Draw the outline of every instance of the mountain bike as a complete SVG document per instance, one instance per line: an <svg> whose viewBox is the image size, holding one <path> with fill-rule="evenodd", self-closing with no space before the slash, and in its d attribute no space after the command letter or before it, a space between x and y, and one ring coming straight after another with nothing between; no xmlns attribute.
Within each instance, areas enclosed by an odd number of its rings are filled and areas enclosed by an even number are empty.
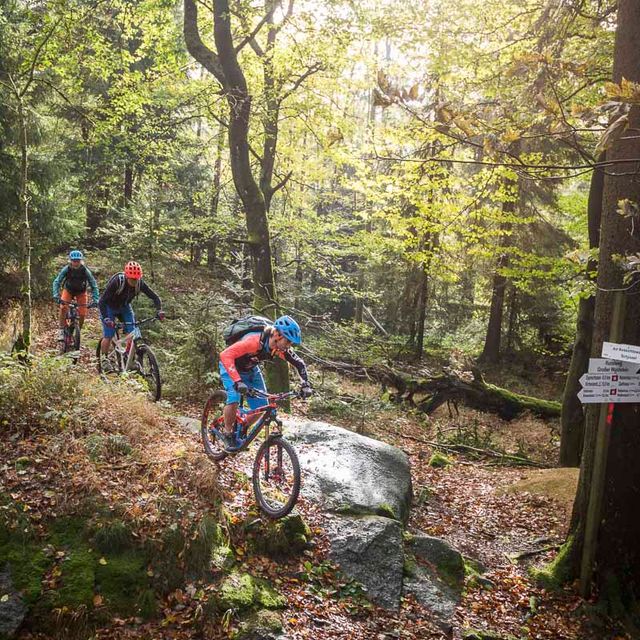
<svg viewBox="0 0 640 640"><path fill-rule="evenodd" d="M71 352L79 352L81 340L81 336L79 307L91 307L95 305L91 304L81 304L74 301L62 301L61 299L60 304L68 305L65 317L65 325L63 329L63 340L58 342L58 353L63 354ZM73 364L78 362L79 354L72 357Z"/></svg>
<svg viewBox="0 0 640 640"><path fill-rule="evenodd" d="M206 453L211 459L218 461L245 450L261 431L265 429L265 437L257 452L253 465L252 479L253 489L259 507L268 516L275 519L287 515L293 508L299 496L301 477L300 467L297 455L293 447L282 435L282 422L277 416L277 403L301 396L297 391L273 394L256 389L249 389L249 396L265 398L268 404L252 410L245 410L239 405L236 417L235 432L239 447L231 451L225 450L223 443L219 436L224 430L224 419L222 411L226 402L226 392L222 390L215 391L208 399L204 409L201 424L201 435ZM275 429L271 430L271 425L275 425Z"/></svg>
<svg viewBox="0 0 640 640"><path fill-rule="evenodd" d="M120 330L124 328L124 324L116 321L115 328L115 333L111 339L111 349L107 355L102 354L100 340L98 343L96 353L98 373L105 375L113 374L117 375L132 374L143 383L150 400L156 401L160 400L162 383L158 363L155 355L149 346L143 342L139 332L140 327L156 320L156 316L135 322L136 329L120 338Z"/></svg>

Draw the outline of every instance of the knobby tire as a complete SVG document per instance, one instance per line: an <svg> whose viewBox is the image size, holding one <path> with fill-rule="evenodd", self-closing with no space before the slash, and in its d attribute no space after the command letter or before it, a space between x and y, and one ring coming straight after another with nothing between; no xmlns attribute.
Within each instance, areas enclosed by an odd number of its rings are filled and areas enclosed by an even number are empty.
<svg viewBox="0 0 640 640"><path fill-rule="evenodd" d="M219 390L213 393L206 402L201 421L201 436L206 455L213 460L217 462L223 460L228 454L224 449L224 445L215 438L214 434L210 432L210 427L221 414L220 409L224 407L227 395L224 391Z"/></svg>
<svg viewBox="0 0 640 640"><path fill-rule="evenodd" d="M299 495L301 480L301 475L298 457L293 447L279 435L272 435L262 443L257 452L253 467L252 482L255 496L260 509L269 517L275 519L281 518L290 513L297 501ZM291 463L292 471L291 485L289 496L281 506L275 506L269 503L263 493L261 482L264 471L265 457L269 454L269 472L273 472L277 466L277 458L279 449L283 456L287 455ZM271 460L275 453L276 460Z"/></svg>

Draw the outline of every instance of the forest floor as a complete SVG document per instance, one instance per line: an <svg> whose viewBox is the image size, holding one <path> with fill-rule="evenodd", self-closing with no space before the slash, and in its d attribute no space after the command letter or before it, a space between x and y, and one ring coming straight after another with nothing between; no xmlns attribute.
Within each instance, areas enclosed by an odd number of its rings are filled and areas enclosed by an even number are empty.
<svg viewBox="0 0 640 640"><path fill-rule="evenodd" d="M390 612L371 605L330 566L322 512L302 496L297 508L314 532L314 547L295 559L280 561L248 553L241 524L258 515L246 471L250 453L225 459L217 468L204 457L197 436L180 427L170 415L199 417L201 404L177 399L161 407L159 429L167 435L157 445L157 454L172 458L178 450L185 469L171 477L177 490L192 498L192 511L206 511L209 497L195 493L190 473L202 475L202 467L210 464L221 491L236 559L243 571L269 579L288 600L282 618L286 638L381 640L388 638L425 639L451 637L459 640L467 629L491 630L499 638L566 640L621 640L627 637L569 587L561 591L548 591L536 585L528 573L530 565L549 562L565 538L577 479L575 470L553 470L559 445L558 424L527 417L510 422L461 407L459 415L451 416L445 406L429 418L402 407L386 407L363 414L321 415L321 402L314 411L314 417L398 446L409 455L415 499L407 530L438 536L455 546L465 557L483 566L484 586L469 576L455 619L453 636L444 636L433 623L428 612L410 598L404 598L399 612ZM234 619L215 620L203 625L200 614L201 584L193 584L168 595L162 603L160 619L148 623L136 618L118 619L97 631L95 638L230 638L237 627ZM132 469L114 469L92 476L95 490L127 500L160 491L167 475L159 464L137 477ZM500 464L489 458L447 453L452 463L440 469L429 465L436 440L496 449L525 456L550 468L544 469ZM60 473L40 473L39 493L35 495L28 475L20 475L10 466L4 479L5 489L18 496L44 521L54 508L41 497L59 489ZM40 455L43 460L42 441L12 440L0 444L1 458ZM337 378L343 391L359 397L378 399L378 387ZM81 365L92 372L92 352L98 328L95 318L89 321ZM43 320L36 349L44 352L52 347L54 326ZM291 412L297 418L306 418L310 406L297 401ZM49 636L23 632L21 639L45 638ZM155 524L150 518L145 524L151 531Z"/></svg>

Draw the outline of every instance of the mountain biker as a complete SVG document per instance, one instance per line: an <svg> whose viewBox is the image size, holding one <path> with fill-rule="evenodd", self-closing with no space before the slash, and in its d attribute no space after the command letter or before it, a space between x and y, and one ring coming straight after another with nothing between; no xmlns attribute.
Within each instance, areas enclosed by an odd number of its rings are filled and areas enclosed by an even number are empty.
<svg viewBox="0 0 640 640"><path fill-rule="evenodd" d="M103 337L101 341L101 354L106 355L109 351L111 339L115 332L115 319L120 318L125 325L125 332L129 333L135 329L135 318L131 303L139 293L143 293L150 298L156 309L158 319L162 321L165 317L160 297L143 281L143 272L140 264L134 261L129 261L125 266L123 272L116 273L109 280L98 302L103 329Z"/></svg>
<svg viewBox="0 0 640 640"><path fill-rule="evenodd" d="M289 347L301 344L301 333L299 325L292 317L284 315L278 318L272 326L267 326L262 330L250 332L221 352L219 370L227 395L227 403L224 409L225 432L221 435L226 449L237 449L234 426L240 396L246 394L249 387L267 391L259 362L280 357L295 367L302 381L300 393L304 397L311 396L312 390L304 361ZM268 403L265 398L247 397L249 409L255 409Z"/></svg>
<svg viewBox="0 0 640 640"><path fill-rule="evenodd" d="M87 284L91 287L93 301L90 306L94 307L98 305L99 291L95 278L84 262L83 253L79 250L72 250L68 256L69 263L62 268L54 280L52 287L53 299L60 305L59 312L59 329L57 337L57 341L63 341L67 305L61 303L68 303L75 299L80 306L78 307L80 328L82 328L87 312Z"/></svg>

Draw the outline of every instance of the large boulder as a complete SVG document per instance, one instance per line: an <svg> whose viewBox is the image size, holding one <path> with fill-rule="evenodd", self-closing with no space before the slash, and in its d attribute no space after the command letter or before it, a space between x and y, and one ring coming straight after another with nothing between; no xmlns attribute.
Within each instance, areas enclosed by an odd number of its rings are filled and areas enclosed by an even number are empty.
<svg viewBox="0 0 640 640"><path fill-rule="evenodd" d="M459 552L441 539L425 535L417 535L411 537L407 545L407 561L405 565L404 592L413 595L419 603L431 611L442 628L447 631L451 628L454 614L461 597L465 577L464 560Z"/></svg>
<svg viewBox="0 0 640 640"><path fill-rule="evenodd" d="M330 558L337 563L344 574L362 584L366 589L366 595L373 602L385 608L395 610L399 608L402 593L403 565L404 561L402 531L400 523L395 520L378 516L361 516L357 517L333 517L328 526L328 533L331 541Z"/></svg>
<svg viewBox="0 0 640 640"><path fill-rule="evenodd" d="M410 469L407 455L399 449L387 444L323 422L289 422L285 437L296 447L303 473L303 493L330 511L346 514L374 514L395 518L406 523L409 513L412 492Z"/></svg>
<svg viewBox="0 0 640 640"><path fill-rule="evenodd" d="M27 613L27 607L19 593L15 590L12 580L10 571L7 564L0 572L0 638L12 638L22 624Z"/></svg>

